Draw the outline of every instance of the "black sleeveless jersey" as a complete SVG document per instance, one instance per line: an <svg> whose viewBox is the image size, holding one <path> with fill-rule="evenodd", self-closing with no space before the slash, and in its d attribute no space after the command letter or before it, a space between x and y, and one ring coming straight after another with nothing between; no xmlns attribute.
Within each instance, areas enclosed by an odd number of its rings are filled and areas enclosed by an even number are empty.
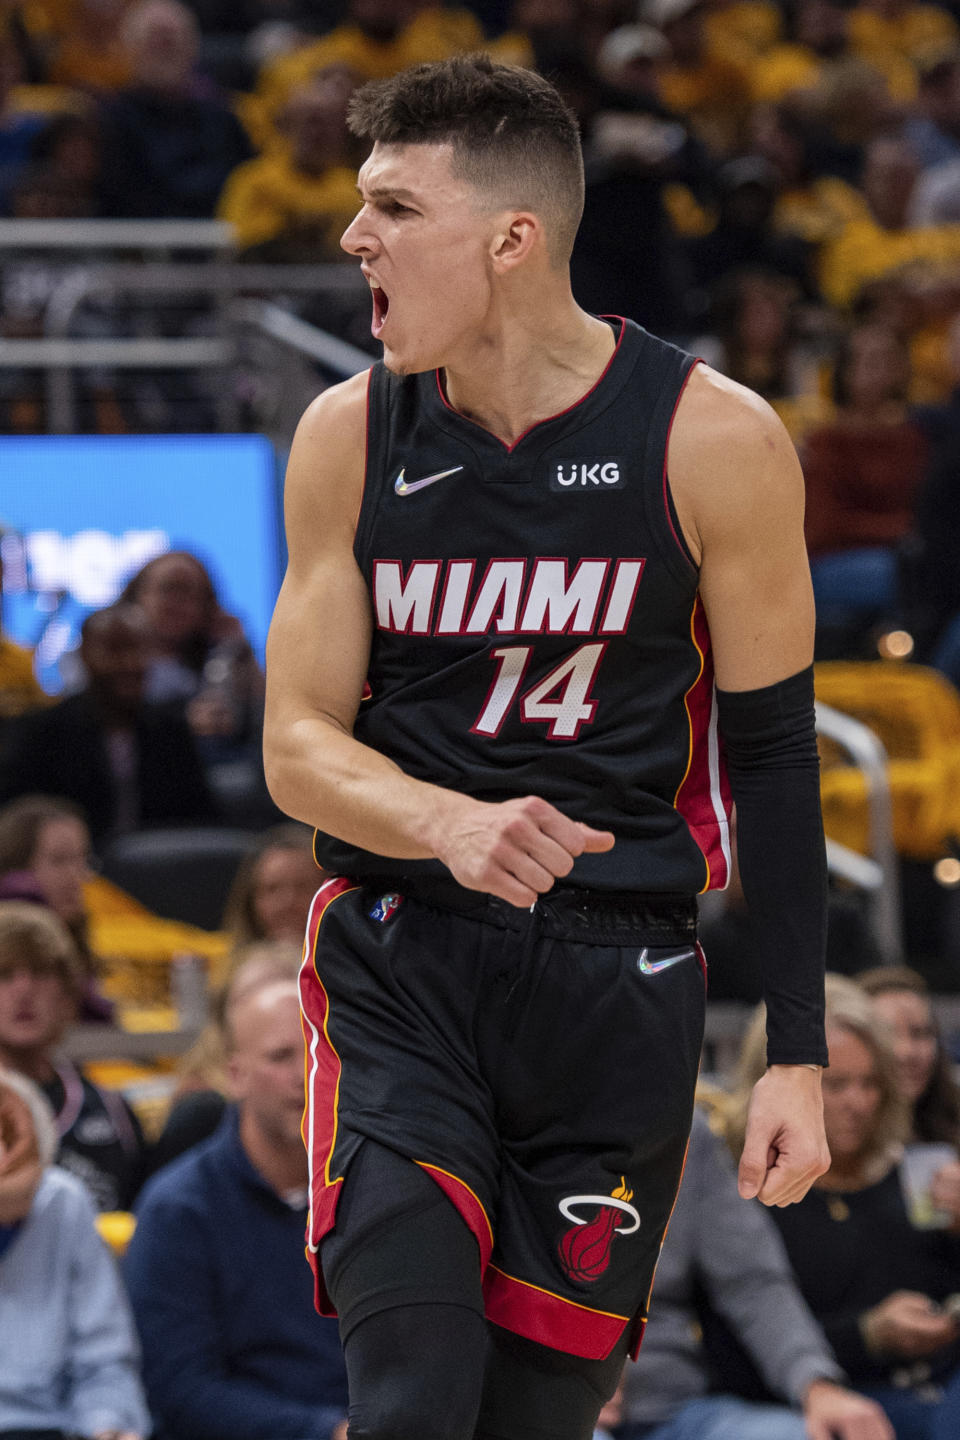
<svg viewBox="0 0 960 1440"><path fill-rule="evenodd" d="M353 549L372 596L374 627L367 688L355 726L355 737L388 756L409 774L489 802L535 793L572 817L615 832L613 850L579 857L568 880L584 888L688 894L727 883L729 795L718 737L708 630L698 592L698 579L672 511L665 462L670 425L694 359L628 321L617 321L618 345L602 377L575 406L534 426L510 447L450 407L438 372L396 377L376 363L369 376L366 479ZM319 833L315 853L326 869L353 876L446 873L438 861L388 861Z"/></svg>

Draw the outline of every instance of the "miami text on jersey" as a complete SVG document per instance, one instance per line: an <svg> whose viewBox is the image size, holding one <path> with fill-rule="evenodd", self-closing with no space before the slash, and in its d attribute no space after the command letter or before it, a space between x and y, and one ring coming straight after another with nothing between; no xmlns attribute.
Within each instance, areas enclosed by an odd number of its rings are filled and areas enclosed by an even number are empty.
<svg viewBox="0 0 960 1440"><path fill-rule="evenodd" d="M567 559L542 557L531 559L492 559L476 582L477 562L469 559L412 561L405 575L399 560L375 560L373 567L373 597L378 628L392 633L417 635L522 634L621 635L626 633L645 563L644 558L580 559L571 575Z"/></svg>

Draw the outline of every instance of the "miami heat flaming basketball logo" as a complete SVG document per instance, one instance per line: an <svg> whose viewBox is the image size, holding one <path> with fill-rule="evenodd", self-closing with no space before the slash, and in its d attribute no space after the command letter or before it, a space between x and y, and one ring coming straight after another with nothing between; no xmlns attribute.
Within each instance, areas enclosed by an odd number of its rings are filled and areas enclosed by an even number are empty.
<svg viewBox="0 0 960 1440"><path fill-rule="evenodd" d="M573 1222L573 1228L565 1233L558 1248L559 1257L566 1273L571 1280L582 1282L596 1281L608 1268L613 1236L632 1234L641 1224L639 1213L630 1203L634 1192L626 1187L625 1177L621 1177L621 1184L609 1195L577 1195L560 1200L559 1209L565 1217ZM581 1212L597 1207L596 1213L591 1217Z"/></svg>

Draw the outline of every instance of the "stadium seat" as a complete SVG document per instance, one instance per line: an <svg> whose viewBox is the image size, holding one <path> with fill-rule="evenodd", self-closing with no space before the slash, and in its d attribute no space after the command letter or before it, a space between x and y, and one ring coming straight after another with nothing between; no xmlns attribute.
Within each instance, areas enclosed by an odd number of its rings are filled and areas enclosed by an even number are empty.
<svg viewBox="0 0 960 1440"><path fill-rule="evenodd" d="M219 927L227 894L241 860L256 845L256 834L247 830L206 827L147 830L118 838L105 850L102 865L104 875L158 915L212 930Z"/></svg>
<svg viewBox="0 0 960 1440"><path fill-rule="evenodd" d="M828 662L817 665L815 675L817 700L864 723L879 736L888 753L895 845L901 855L917 860L936 861L960 838L960 695L942 675L927 667L893 662ZM861 854L869 851L867 782L862 770L840 762L828 743L822 746L822 798L826 835Z"/></svg>

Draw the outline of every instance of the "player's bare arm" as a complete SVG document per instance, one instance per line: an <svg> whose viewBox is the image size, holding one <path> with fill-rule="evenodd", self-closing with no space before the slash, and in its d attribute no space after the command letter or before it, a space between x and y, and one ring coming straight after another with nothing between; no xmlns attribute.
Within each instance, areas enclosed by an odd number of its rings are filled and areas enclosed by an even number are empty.
<svg viewBox="0 0 960 1440"><path fill-rule="evenodd" d="M534 795L492 805L410 777L385 756L355 740L352 732L366 677L372 629L370 598L353 554L354 528L362 497L366 415L366 374L324 392L305 413L294 440L286 479L285 504L289 562L268 638L264 753L267 781L275 801L286 813L377 853L399 859L438 857L462 885L491 893L517 906L528 906L571 869L574 858L585 850L608 850L614 837L568 818Z"/></svg>
<svg viewBox="0 0 960 1440"><path fill-rule="evenodd" d="M742 386L701 365L694 369L679 405L668 454L670 485L687 544L700 567L700 590L709 620L717 687L722 690L748 690L774 683L809 665L813 658L814 603L803 536L804 487L799 461L781 422L767 403Z"/></svg>
<svg viewBox="0 0 960 1440"><path fill-rule="evenodd" d="M803 536L803 478L793 446L772 409L751 392L702 366L693 372L679 407L669 452L669 479L687 543L700 566L700 590L710 627L718 690L749 693L782 682L812 664L814 605ZM830 1162L823 1129L819 1071L805 1064L772 1064L754 1092L739 1178L743 1196L758 1196L764 1203L782 1205L798 1201Z"/></svg>

